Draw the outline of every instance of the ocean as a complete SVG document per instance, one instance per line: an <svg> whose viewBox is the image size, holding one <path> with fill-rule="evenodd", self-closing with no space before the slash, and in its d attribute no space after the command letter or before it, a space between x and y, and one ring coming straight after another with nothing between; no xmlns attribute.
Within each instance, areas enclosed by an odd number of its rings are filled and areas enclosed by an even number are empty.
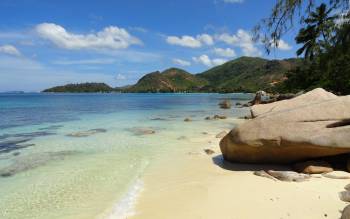
<svg viewBox="0 0 350 219"><path fill-rule="evenodd" d="M252 98L252 94L48 94L34 93L32 94L0 94L0 218L12 219L33 218L43 219L116 218L124 218L133 214L133 208L139 194L144 188L142 177L150 165L157 165L157 160L166 159L175 150L181 150L187 147L200 147L188 139L200 138L204 134L203 130L214 133L234 126L234 119L246 115L247 111L237 107L227 110L219 109L218 103L227 98L232 99L233 104L246 102ZM229 117L225 122L204 120L203 118L217 114ZM184 122L184 118L189 118L191 122Z"/></svg>

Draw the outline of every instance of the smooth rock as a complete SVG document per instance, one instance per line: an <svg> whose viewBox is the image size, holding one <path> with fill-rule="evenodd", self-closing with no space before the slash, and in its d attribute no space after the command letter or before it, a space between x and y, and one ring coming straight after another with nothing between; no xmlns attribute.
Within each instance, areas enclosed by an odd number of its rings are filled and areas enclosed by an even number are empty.
<svg viewBox="0 0 350 219"><path fill-rule="evenodd" d="M277 181L277 179L269 174L265 171L263 170L259 170L261 171L254 171L254 175L258 176L263 177L274 180L275 181Z"/></svg>
<svg viewBox="0 0 350 219"><path fill-rule="evenodd" d="M348 205L343 209L341 219L350 219L350 205Z"/></svg>
<svg viewBox="0 0 350 219"><path fill-rule="evenodd" d="M324 177L335 179L350 179L350 173L343 171L333 171L333 172L322 174Z"/></svg>
<svg viewBox="0 0 350 219"><path fill-rule="evenodd" d="M299 173L292 171L276 171L271 170L267 171L267 173L275 178L276 178L279 180L289 182L300 182L305 181L311 178L310 175Z"/></svg>
<svg viewBox="0 0 350 219"><path fill-rule="evenodd" d="M338 193L340 200L341 200L345 202L350 202L350 191L341 191L343 192L339 192L339 195Z"/></svg>
<svg viewBox="0 0 350 219"><path fill-rule="evenodd" d="M328 93L324 95L328 99L318 102L312 101L310 102L306 101L315 92L311 91L311 94L307 93L296 98L287 101L294 101L298 98L307 102L302 103L298 101L296 106L295 104L283 103L280 111L276 111L278 105L270 112L247 121L239 125L220 141L220 147L225 159L231 161L237 162L260 163L291 163L323 157L350 153L350 125L332 127L333 125L350 118L350 96L336 97ZM282 108L288 104L287 110ZM284 102L282 101L275 104Z"/></svg>
<svg viewBox="0 0 350 219"><path fill-rule="evenodd" d="M310 174L315 174L326 173L334 171L331 165L327 162L319 160L312 160L310 161L302 162L294 164L293 169L294 167L294 170L301 173Z"/></svg>
<svg viewBox="0 0 350 219"><path fill-rule="evenodd" d="M279 111L288 110L300 107L305 106L305 104L309 104L321 102L338 98L337 96L329 92L328 92L321 88L317 88L309 92L291 99L279 101L268 104L263 104L255 105L251 107L251 113L253 117L256 117Z"/></svg>
<svg viewBox="0 0 350 219"><path fill-rule="evenodd" d="M223 131L219 133L216 135L216 138L222 138L226 136L227 134L227 132L225 131Z"/></svg>

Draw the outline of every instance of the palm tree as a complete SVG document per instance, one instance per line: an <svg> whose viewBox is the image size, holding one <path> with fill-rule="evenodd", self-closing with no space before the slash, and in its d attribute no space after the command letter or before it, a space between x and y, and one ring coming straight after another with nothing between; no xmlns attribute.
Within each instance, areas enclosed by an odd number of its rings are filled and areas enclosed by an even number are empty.
<svg viewBox="0 0 350 219"><path fill-rule="evenodd" d="M304 20L307 25L306 27L301 29L295 39L298 44L305 44L301 48L296 51L298 56L305 53L305 58L313 59L316 54L321 52L322 48L326 48L330 45L330 41L331 35L334 26L334 20L337 16L329 16L333 8L327 10L326 4L321 4L315 11L310 13L308 18Z"/></svg>

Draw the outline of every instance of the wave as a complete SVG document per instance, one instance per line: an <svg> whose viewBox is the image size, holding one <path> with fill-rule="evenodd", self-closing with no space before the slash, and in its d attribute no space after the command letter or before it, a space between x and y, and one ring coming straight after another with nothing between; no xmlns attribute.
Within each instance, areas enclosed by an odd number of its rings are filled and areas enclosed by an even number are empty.
<svg viewBox="0 0 350 219"><path fill-rule="evenodd" d="M114 206L109 214L105 219L124 219L132 216L135 215L135 206L137 202L138 198L142 191L144 187L144 183L141 179L137 179L135 183L131 186L129 190L119 202Z"/></svg>

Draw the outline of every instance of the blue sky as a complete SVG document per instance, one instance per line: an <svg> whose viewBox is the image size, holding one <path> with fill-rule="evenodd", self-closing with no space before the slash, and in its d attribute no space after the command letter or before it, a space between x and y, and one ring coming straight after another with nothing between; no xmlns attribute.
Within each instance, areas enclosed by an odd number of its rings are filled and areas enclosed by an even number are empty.
<svg viewBox="0 0 350 219"><path fill-rule="evenodd" d="M268 16L275 0L184 0L171 1L163 0L129 0L125 1L109 0L92 0L88 1L74 0L58 0L54 1L34 0L0 0L0 91L18 90L31 91L39 91L50 86L81 82L105 82L113 86L120 86L135 83L143 74L172 67L182 68L192 73L197 73L241 56L259 56L272 59L295 57L296 46L293 39L296 30L285 36L277 49L269 57L265 54L262 45L251 41L250 31L259 20Z"/></svg>

